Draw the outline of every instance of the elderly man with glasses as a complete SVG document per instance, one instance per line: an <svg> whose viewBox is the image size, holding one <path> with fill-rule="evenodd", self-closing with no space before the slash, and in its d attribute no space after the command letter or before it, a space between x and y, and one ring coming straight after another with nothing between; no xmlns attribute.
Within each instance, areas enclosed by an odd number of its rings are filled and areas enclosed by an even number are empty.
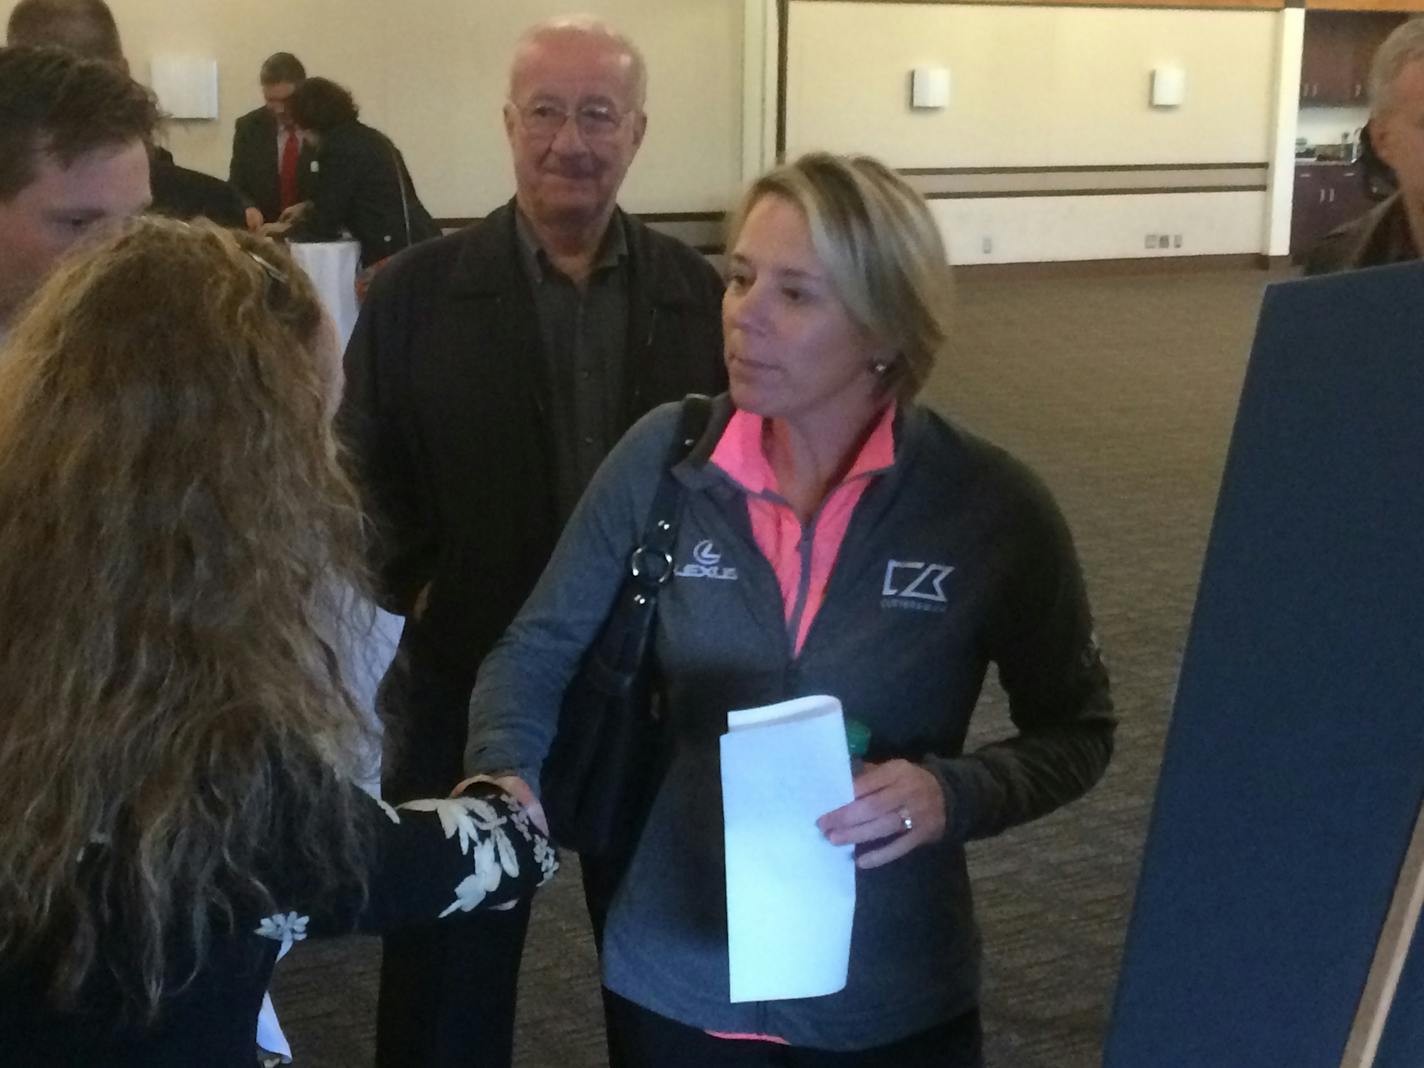
<svg viewBox="0 0 1424 1068"><path fill-rule="evenodd" d="M379 534L374 568L385 606L406 616L400 654L383 687L385 710L400 740L388 756L384 796L395 802L450 789L461 777L468 699L477 670L538 579L565 521L599 462L628 427L652 407L691 393L723 390L719 275L699 254L618 209L616 195L647 131L645 62L633 42L593 19L564 18L538 24L519 40L503 116L515 167L514 199L468 229L402 252L375 280L346 356L347 393L339 419ZM516 972L528 920L524 910L468 918L461 931L424 929L386 937L378 1031L379 1065L506 1065L510 1062Z"/></svg>

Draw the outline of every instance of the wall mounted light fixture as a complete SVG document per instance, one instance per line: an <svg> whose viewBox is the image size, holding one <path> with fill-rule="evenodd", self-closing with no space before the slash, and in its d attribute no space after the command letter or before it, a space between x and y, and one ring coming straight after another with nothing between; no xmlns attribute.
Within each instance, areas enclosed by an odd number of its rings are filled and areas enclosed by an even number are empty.
<svg viewBox="0 0 1424 1068"><path fill-rule="evenodd" d="M1150 104L1157 108L1174 108L1182 105L1185 97L1185 72L1181 67L1169 65L1155 67L1152 72L1151 81Z"/></svg>
<svg viewBox="0 0 1424 1068"><path fill-rule="evenodd" d="M151 59L151 86L164 113L174 119L214 120L218 118L218 73L216 60L210 58L175 56L162 56Z"/></svg>
<svg viewBox="0 0 1424 1068"><path fill-rule="evenodd" d="M910 96L912 109L943 109L948 105L950 94L950 70L944 67L921 66L912 69L910 80L911 91Z"/></svg>

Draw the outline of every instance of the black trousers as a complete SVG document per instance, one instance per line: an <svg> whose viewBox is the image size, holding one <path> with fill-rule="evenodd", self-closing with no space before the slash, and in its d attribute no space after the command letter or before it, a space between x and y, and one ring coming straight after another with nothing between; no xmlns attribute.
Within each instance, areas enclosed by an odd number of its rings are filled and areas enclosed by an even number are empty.
<svg viewBox="0 0 1424 1068"><path fill-rule="evenodd" d="M377 1068L507 1068L511 1065L518 974L529 918L528 901L507 912L480 912L384 935L377 1022Z"/></svg>
<svg viewBox="0 0 1424 1068"><path fill-rule="evenodd" d="M377 1020L376 1068L510 1068L512 1057L517 981L530 912L528 901L507 912L479 911L384 935ZM404 656L398 657L381 688L382 711L394 727L381 789L391 804L419 798L446 796L462 777L469 686L462 681L454 684L427 676L413 679Z"/></svg>
<svg viewBox="0 0 1424 1068"><path fill-rule="evenodd" d="M721 1039L652 1012L604 989L604 1000L611 1048L617 1049L622 1068L871 1068L983 1068L981 1021L976 1008L931 1029L887 1045L852 1052L820 1050L752 1040Z"/></svg>

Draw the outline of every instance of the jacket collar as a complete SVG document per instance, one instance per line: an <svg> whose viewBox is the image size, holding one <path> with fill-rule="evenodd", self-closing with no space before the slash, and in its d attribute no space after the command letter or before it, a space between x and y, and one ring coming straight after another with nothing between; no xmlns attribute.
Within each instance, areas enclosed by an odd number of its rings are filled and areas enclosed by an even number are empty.
<svg viewBox="0 0 1424 1068"><path fill-rule="evenodd" d="M1418 258L1420 252L1415 247L1401 193L1395 193L1366 214L1358 225L1358 238L1347 254L1346 264L1352 268L1401 262Z"/></svg>
<svg viewBox="0 0 1424 1068"><path fill-rule="evenodd" d="M712 462L713 453L737 410L727 392L714 398L707 428L684 460L674 466L673 473L690 491L703 491L719 486L731 488L732 480ZM898 480L917 450L927 431L927 411L911 400L896 403L890 426L890 446L894 463L878 472L886 482Z"/></svg>
<svg viewBox="0 0 1424 1068"><path fill-rule="evenodd" d="M528 284L524 271L517 270L519 251L515 204L513 198L462 234L462 247L452 275L452 289L455 294L467 296L495 296L510 292L514 287ZM679 269L648 227L637 219L616 208L613 223L624 222L635 289L643 285L653 305L661 306L693 305L695 300L684 271Z"/></svg>

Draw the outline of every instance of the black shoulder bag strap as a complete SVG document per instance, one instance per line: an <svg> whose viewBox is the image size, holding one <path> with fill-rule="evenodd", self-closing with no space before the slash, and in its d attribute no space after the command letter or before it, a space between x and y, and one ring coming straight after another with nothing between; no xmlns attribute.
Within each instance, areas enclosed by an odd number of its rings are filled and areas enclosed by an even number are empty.
<svg viewBox="0 0 1424 1068"><path fill-rule="evenodd" d="M627 577L614 610L606 623L600 639L622 639L611 645L599 642L609 656L608 663L631 676L635 674L646 654L660 588L672 577L674 550L683 497L683 488L671 470L689 454L705 429L710 412L710 398L693 393L684 399L678 432L670 449L645 525L641 541L629 555Z"/></svg>
<svg viewBox="0 0 1424 1068"><path fill-rule="evenodd" d="M684 492L672 470L701 438L710 417L711 399L693 394L684 400L678 431L668 453L640 541L629 554L626 575L614 605L565 694L557 733L542 773L542 798L554 835L561 844L585 854L605 855L627 847L629 836L636 836L656 760L657 734L653 716L650 644L660 588L673 576L673 553Z"/></svg>

